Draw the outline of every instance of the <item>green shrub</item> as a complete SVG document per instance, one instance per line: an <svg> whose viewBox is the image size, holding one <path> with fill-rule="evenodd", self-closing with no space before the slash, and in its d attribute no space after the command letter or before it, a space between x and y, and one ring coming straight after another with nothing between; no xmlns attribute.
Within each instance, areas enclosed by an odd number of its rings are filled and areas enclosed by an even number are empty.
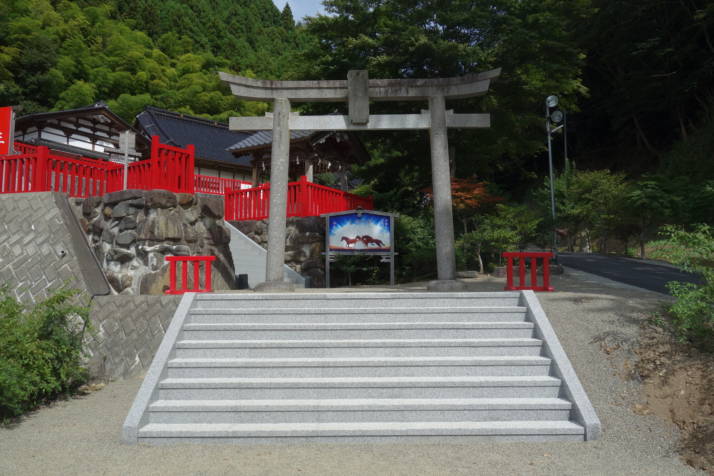
<svg viewBox="0 0 714 476"><path fill-rule="evenodd" d="M87 380L86 370L81 367L82 343L88 320L88 308L76 304L78 291L63 289L28 310L4 289L0 289L0 419L4 421L17 416L60 394L70 392Z"/></svg>
<svg viewBox="0 0 714 476"><path fill-rule="evenodd" d="M714 228L707 225L699 225L692 232L675 227L666 227L664 231L665 239L652 244L655 248L654 255L681 266L684 270L700 274L705 282L701 285L675 282L667 284L676 301L670 308L676 330L680 337L691 340L700 346L714 351Z"/></svg>
<svg viewBox="0 0 714 476"><path fill-rule="evenodd" d="M436 251L433 218L429 215L413 216L401 215L396 221L395 239L396 249L399 254L396 261L398 274L401 279L407 281L430 278L436 276Z"/></svg>

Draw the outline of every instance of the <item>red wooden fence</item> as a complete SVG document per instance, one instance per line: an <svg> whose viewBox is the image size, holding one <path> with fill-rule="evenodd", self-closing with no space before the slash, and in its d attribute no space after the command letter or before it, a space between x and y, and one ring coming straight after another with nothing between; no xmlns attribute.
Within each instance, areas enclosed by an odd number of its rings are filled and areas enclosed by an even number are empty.
<svg viewBox="0 0 714 476"><path fill-rule="evenodd" d="M305 217L353 209L360 207L367 210L373 209L373 202L371 198L363 197L309 182L304 175L299 181L288 183L288 190L287 217ZM241 190L228 190L225 195L225 215L227 220L262 220L268 217L269 208L270 184L264 184L260 186Z"/></svg>
<svg viewBox="0 0 714 476"><path fill-rule="evenodd" d="M503 257L507 259L507 284L504 290L520 290L551 291L555 290L550 285L550 260L554 255L550 252L504 252ZM514 286L513 263L516 259L518 260L519 282L519 286ZM542 271L543 280L542 284L538 285L537 264L538 259L542 260ZM528 264L525 260L530 260L530 284L526 284L526 268Z"/></svg>
<svg viewBox="0 0 714 476"><path fill-rule="evenodd" d="M194 172L195 150L193 145L188 145L186 149L161 144L158 136L152 136L151 156L152 166L152 178L153 182L150 189L165 189L173 192L188 193L194 193Z"/></svg>
<svg viewBox="0 0 714 476"><path fill-rule="evenodd" d="M182 294L186 292L212 292L211 274L213 261L217 258L214 256L166 256L165 259L170 263L169 276L170 281L169 288L164 294ZM177 263L181 263L181 287L177 287ZM204 272L204 277L203 286L200 285L200 272L201 264L203 264ZM188 267L189 263L193 264L192 276L189 278Z"/></svg>
<svg viewBox="0 0 714 476"><path fill-rule="evenodd" d="M124 167L120 164L82 157L78 158L51 151L45 146L34 146L16 142L14 146L19 153L15 155L0 156L0 193L9 193L55 191L65 193L73 197L86 197L121 190L123 186ZM194 193L194 147L190 145L185 150L160 143L158 136L153 136L152 141L152 154L151 159L128 164L128 187L140 189L165 189L175 192Z"/></svg>
<svg viewBox="0 0 714 476"><path fill-rule="evenodd" d="M15 144L15 149L25 151L25 153L0 157L0 193L11 193L53 191L62 192L74 197L86 197L92 195L101 195L107 192L121 189L121 175L117 179L116 172L122 169L120 165L108 162L100 162L92 159L72 158L51 153L47 147L43 146L34 147L30 146Z"/></svg>
<svg viewBox="0 0 714 476"><path fill-rule="evenodd" d="M246 186L251 186L250 182L240 180L195 174L194 179L194 189L196 193L203 193L224 195L227 189L240 189Z"/></svg>
<svg viewBox="0 0 714 476"><path fill-rule="evenodd" d="M77 158L50 151L47 147L16 143L15 148L19 153L15 155L0 156L0 193L55 191L66 193L73 197L86 197L121 190L123 186L124 168L122 164L81 157ZM224 195L225 200L226 220L260 220L268 217L270 189L270 184L241 189L248 182L194 174L195 153L192 144L183 149L159 143L159 136L153 136L150 159L129 164L127 168L127 187L135 189L162 189L184 193L200 192ZM369 210L373 209L372 199L308 182L304 175L296 182L289 183L288 190L287 216L292 217L318 216L322 214L361 208Z"/></svg>

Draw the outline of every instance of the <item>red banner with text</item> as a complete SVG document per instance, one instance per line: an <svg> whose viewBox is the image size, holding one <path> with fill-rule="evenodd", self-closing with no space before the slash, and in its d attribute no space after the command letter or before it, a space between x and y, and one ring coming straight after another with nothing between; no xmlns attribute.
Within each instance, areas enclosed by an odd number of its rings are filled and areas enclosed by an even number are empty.
<svg viewBox="0 0 714 476"><path fill-rule="evenodd" d="M12 107L0 107L0 155L6 155L10 153L10 145L13 138L11 137L12 121Z"/></svg>

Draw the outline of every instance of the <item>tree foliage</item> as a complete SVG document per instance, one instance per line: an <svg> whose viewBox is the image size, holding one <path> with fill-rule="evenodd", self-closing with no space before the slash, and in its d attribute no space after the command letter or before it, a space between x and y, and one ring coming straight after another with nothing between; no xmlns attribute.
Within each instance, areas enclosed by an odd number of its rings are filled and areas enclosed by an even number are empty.
<svg viewBox="0 0 714 476"><path fill-rule="evenodd" d="M285 30L281 23L280 13L269 0L237 2L179 1L86 1L13 0L0 4L0 104L22 104L24 113L85 106L100 100L106 101L118 114L130 121L147 104L224 120L231 115L262 114L266 106L259 103L239 103L215 73L220 70L236 72L249 76L281 77L290 75L291 61L303 32Z"/></svg>
<svg viewBox="0 0 714 476"><path fill-rule="evenodd" d="M502 0L485 2L468 0L408 2L403 0L328 0L324 4L329 15L308 19L308 31L318 40L305 54L306 76L314 78L344 79L349 69L367 69L372 78L423 78L455 76L502 67L502 74L486 97L461 101L449 106L464 111L482 110L493 113L493 128L482 131L451 131L450 142L456 149L456 169L461 177L473 175L489 178L506 169L517 177L524 160L543 150L542 117L542 100L546 95L559 92L564 103L575 107L576 99L587 92L580 75L584 57L574 41L578 24L590 15L589 0L561 1ZM400 152L392 157L379 157L380 161L400 161L402 166L411 163L425 171L416 171L416 179L428 178L428 149L425 145L426 135L418 133L393 133L382 137L364 136L371 150L391 149ZM371 108L376 112L417 112L424 104L376 103ZM422 181L420 189L429 182Z"/></svg>
<svg viewBox="0 0 714 476"><path fill-rule="evenodd" d="M691 272L698 273L703 279L703 285L674 282L667 284L677 301L670 307L676 329L682 338L690 339L710 350L714 350L714 230L709 225L698 225L691 232L678 227L669 226L664 229L664 238L654 244L656 249L655 256L663 258Z"/></svg>

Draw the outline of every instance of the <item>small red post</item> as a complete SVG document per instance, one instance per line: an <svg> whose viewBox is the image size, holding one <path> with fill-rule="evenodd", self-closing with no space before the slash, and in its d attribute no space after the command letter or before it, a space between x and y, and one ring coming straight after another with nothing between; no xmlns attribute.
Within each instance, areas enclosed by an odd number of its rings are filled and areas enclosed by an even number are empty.
<svg viewBox="0 0 714 476"><path fill-rule="evenodd" d="M182 294L186 292L212 292L211 277L211 263L216 260L215 256L191 256L184 257L178 256L167 256L165 259L170 265L169 271L170 275L169 281L170 281L169 289L164 293L169 294ZM188 274L188 267L190 262L193 266L193 285L189 287ZM181 263L181 287L177 288L177 263ZM204 273L204 284L201 288L200 279L201 262L205 264Z"/></svg>
<svg viewBox="0 0 714 476"><path fill-rule="evenodd" d="M195 147L193 144L189 144L186 149L188 153L187 161L186 166L186 174L183 180L184 185L185 189L185 193L194 193L195 189L194 187L195 161Z"/></svg>
<svg viewBox="0 0 714 476"><path fill-rule="evenodd" d="M169 293L171 293L170 291L175 291L177 290L176 285L176 266L177 262L174 260L169 260L170 269L169 272L169 276L170 282L169 287Z"/></svg>
<svg viewBox="0 0 714 476"><path fill-rule="evenodd" d="M212 292L212 274L211 276L212 268L212 263L215 259L215 256L209 256L210 259L204 260L205 272L204 277L205 275L204 281L205 279L204 285L203 292Z"/></svg>
<svg viewBox="0 0 714 476"><path fill-rule="evenodd" d="M531 287L537 287L537 258L535 257L531 257L530 260L531 282Z"/></svg>
<svg viewBox="0 0 714 476"><path fill-rule="evenodd" d="M50 172L48 169L48 163L49 149L45 146L39 146L37 149L36 154L35 173L33 179L32 191L47 191L48 175Z"/></svg>
<svg viewBox="0 0 714 476"><path fill-rule="evenodd" d="M549 262L552 256L551 252L504 252L503 257L507 259L507 281L505 290L520 290L551 291L555 290L550 285L550 275ZM544 272L543 272L544 282L542 286L538 285L537 278L537 261L540 257L543 261ZM513 267L513 260L519 259L519 275L520 281L518 286L514 286ZM530 270L530 284L525 283L527 260L530 260L531 269Z"/></svg>
<svg viewBox="0 0 714 476"><path fill-rule="evenodd" d="M526 286L525 276L526 266L526 261L525 257L521 255L521 256L518 257L519 265L519 288L525 288Z"/></svg>
<svg viewBox="0 0 714 476"><path fill-rule="evenodd" d="M197 291L202 288L200 288L200 261L194 261L192 262L193 266L193 285L191 289L193 291Z"/></svg>
<svg viewBox="0 0 714 476"><path fill-rule="evenodd" d="M188 261L182 260L181 263L182 264L181 269L181 282L182 284L180 290L186 292L184 291L188 291Z"/></svg>

